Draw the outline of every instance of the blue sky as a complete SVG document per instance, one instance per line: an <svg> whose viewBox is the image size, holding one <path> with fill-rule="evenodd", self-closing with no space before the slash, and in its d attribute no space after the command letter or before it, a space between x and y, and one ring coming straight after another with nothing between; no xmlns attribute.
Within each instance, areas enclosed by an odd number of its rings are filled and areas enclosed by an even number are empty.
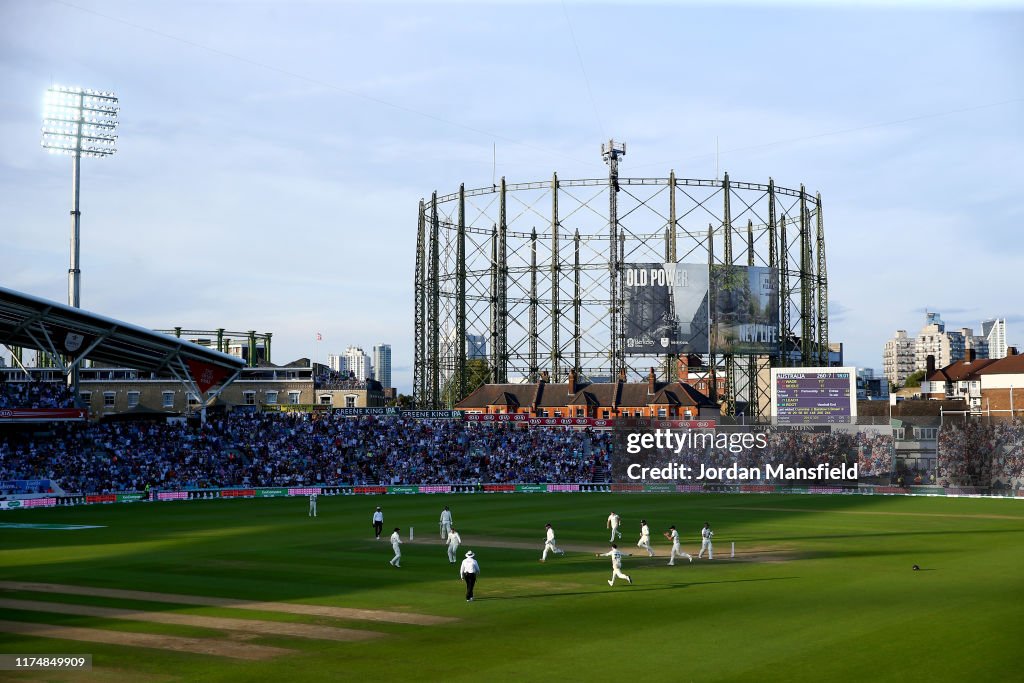
<svg viewBox="0 0 1024 683"><path fill-rule="evenodd" d="M344 351L346 345L393 344L395 385L411 388L413 270L416 202L433 191L490 185L495 144L498 175L513 181L606 176L598 148L610 136L629 144L621 175L714 177L716 137L720 167L736 179L806 187L824 197L834 338L845 342L850 364L880 368L882 344L898 328L919 329L926 305L955 327L997 315L1010 318L1010 342L1023 346L1024 197L1024 2L867 4L750 2L743 4L534 2L530 3L130 2L0 0L0 285L65 301L70 199L70 159L45 154L38 145L42 96L52 82L115 91L122 100L119 152L114 158L82 160L82 307L144 326L272 330L275 362Z"/></svg>

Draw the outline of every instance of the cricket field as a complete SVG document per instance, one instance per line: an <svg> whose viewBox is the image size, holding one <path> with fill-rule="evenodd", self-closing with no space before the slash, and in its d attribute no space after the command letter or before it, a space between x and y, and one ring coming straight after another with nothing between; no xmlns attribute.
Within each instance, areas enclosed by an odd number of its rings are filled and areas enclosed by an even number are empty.
<svg viewBox="0 0 1024 683"><path fill-rule="evenodd" d="M23 656L91 654L91 671L0 670L0 680L193 681L499 681L636 679L648 681L923 681L1006 680L1022 676L1018 646L1024 624L1024 500L844 496L601 494L496 494L492 495L320 496L318 517L308 518L306 498L253 499L121 504L11 511L0 514L0 654ZM474 550L481 569L474 602L467 604L459 575L438 535L438 519L443 505L450 505L465 551ZM623 569L634 581L609 587L610 559L594 557L609 548L605 521L612 510L623 517ZM705 520L715 529L715 557L667 565L670 544L661 533L676 524L686 551L696 556ZM390 542L374 540L370 518L376 505L384 507L386 537L399 526L403 542L401 568L392 568ZM551 522L565 554L540 563L545 523ZM641 517L649 520L656 557L636 547Z"/></svg>

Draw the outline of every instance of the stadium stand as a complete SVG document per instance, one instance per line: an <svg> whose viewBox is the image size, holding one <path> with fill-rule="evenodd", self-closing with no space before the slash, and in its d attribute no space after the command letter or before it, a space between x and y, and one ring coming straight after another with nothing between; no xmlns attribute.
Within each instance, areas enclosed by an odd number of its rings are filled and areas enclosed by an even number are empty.
<svg viewBox="0 0 1024 683"><path fill-rule="evenodd" d="M1024 421L1016 418L982 418L945 421L938 435L938 473L940 485L946 486L972 488L992 488L996 490L1018 489L1024 486Z"/></svg>
<svg viewBox="0 0 1024 683"><path fill-rule="evenodd" d="M0 435L0 480L52 479L66 492L102 493L160 488L203 488L316 484L334 485L510 482L590 482L596 471L606 471L611 439L607 433L474 425L456 421L416 421L397 418L348 418L329 413L233 413L210 419L205 425L129 422L53 425L47 434L22 431Z"/></svg>
<svg viewBox="0 0 1024 683"><path fill-rule="evenodd" d="M27 408L31 409L48 408L69 408L74 407L74 397L66 385L52 382L0 382L0 408Z"/></svg>

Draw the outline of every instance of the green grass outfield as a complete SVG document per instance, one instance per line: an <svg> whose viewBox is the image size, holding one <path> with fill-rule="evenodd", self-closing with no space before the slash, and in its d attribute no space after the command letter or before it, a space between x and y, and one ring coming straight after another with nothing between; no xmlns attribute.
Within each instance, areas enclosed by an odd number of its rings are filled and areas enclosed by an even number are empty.
<svg viewBox="0 0 1024 683"><path fill-rule="evenodd" d="M0 514L0 523L61 523L105 526L74 531L0 528L0 598L168 613L312 624L378 632L382 636L365 642L339 642L287 635L252 635L214 628L0 607L0 621L39 623L279 647L290 652L258 662L132 646L43 638L0 631L0 653L92 653L93 672L0 673L0 680L263 681L484 681L638 679L660 681L1010 680L1023 675L1018 647L1024 628L1024 501L850 496L523 494L513 495L319 497L320 517L309 519L305 498L148 503L16 511ZM304 615L9 588L12 582L34 582L397 611L457 618L449 624L423 625ZM438 538L437 519L447 503L468 549L476 550L481 569L476 602L464 602L464 589ZM635 585L607 585L611 563L592 554L607 549L605 519L612 509L624 518L623 549L641 553L623 561ZM673 523L679 526L685 550L695 554L704 520L715 528L716 559L665 566L669 544L660 533ZM369 516L377 504L384 506L386 529L415 527L417 541L405 544L401 570L390 567L390 543L373 541ZM575 550L540 564L544 524L553 523L560 543ZM658 556L651 561L635 545L640 517L649 519ZM729 561L730 543L736 543L737 560Z"/></svg>

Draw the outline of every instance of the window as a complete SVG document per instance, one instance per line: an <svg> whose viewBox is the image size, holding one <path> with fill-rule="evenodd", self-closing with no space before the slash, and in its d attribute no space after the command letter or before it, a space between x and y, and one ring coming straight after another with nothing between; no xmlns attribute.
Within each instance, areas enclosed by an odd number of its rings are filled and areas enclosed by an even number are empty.
<svg viewBox="0 0 1024 683"><path fill-rule="evenodd" d="M174 408L174 392L170 391L163 391L162 394L162 406L165 408Z"/></svg>
<svg viewBox="0 0 1024 683"><path fill-rule="evenodd" d="M256 392L251 390L243 392L243 403L246 405L256 405Z"/></svg>
<svg viewBox="0 0 1024 683"><path fill-rule="evenodd" d="M356 407L357 396L353 395L345 395L345 407Z"/></svg>
<svg viewBox="0 0 1024 683"><path fill-rule="evenodd" d="M561 417L562 415L562 411L560 410L555 410L554 413L554 417Z"/></svg>
<svg viewBox="0 0 1024 683"><path fill-rule="evenodd" d="M91 392L80 392L80 399L83 404L87 406L91 404Z"/></svg>
<svg viewBox="0 0 1024 683"><path fill-rule="evenodd" d="M292 405L298 405L300 402L300 392L296 391L291 391L288 395L289 403Z"/></svg>
<svg viewBox="0 0 1024 683"><path fill-rule="evenodd" d="M576 417L583 417L584 415L584 410L581 408L577 408L576 411Z"/></svg>
<svg viewBox="0 0 1024 683"><path fill-rule="evenodd" d="M187 401L190 406L199 406L199 401L197 395L192 392L187 392Z"/></svg>
<svg viewBox="0 0 1024 683"><path fill-rule="evenodd" d="M659 408L658 411L658 417L661 418L666 418L667 416L667 412L666 408Z"/></svg>
<svg viewBox="0 0 1024 683"><path fill-rule="evenodd" d="M138 406L140 398L140 391L128 391L127 394L127 402L128 408L133 408Z"/></svg>
<svg viewBox="0 0 1024 683"><path fill-rule="evenodd" d="M938 428L921 428L915 427L913 430L914 437L921 440L933 440L937 438Z"/></svg>
<svg viewBox="0 0 1024 683"><path fill-rule="evenodd" d="M602 411L603 419L609 419L610 417L610 411L606 409Z"/></svg>
<svg viewBox="0 0 1024 683"><path fill-rule="evenodd" d="M319 397L319 404L328 406L332 405L332 398L330 394L326 394Z"/></svg>
<svg viewBox="0 0 1024 683"><path fill-rule="evenodd" d="M541 409L540 412L540 417L545 418L549 417L549 411L546 409Z"/></svg>
<svg viewBox="0 0 1024 683"><path fill-rule="evenodd" d="M277 404L278 400L278 391L267 391L265 395L265 403L269 405Z"/></svg>
<svg viewBox="0 0 1024 683"><path fill-rule="evenodd" d="M684 413L684 417L687 421L688 420L692 419L693 416L691 411L687 409Z"/></svg>
<svg viewBox="0 0 1024 683"><path fill-rule="evenodd" d="M115 404L115 392L104 392L103 396L104 402L104 408L114 408Z"/></svg>

